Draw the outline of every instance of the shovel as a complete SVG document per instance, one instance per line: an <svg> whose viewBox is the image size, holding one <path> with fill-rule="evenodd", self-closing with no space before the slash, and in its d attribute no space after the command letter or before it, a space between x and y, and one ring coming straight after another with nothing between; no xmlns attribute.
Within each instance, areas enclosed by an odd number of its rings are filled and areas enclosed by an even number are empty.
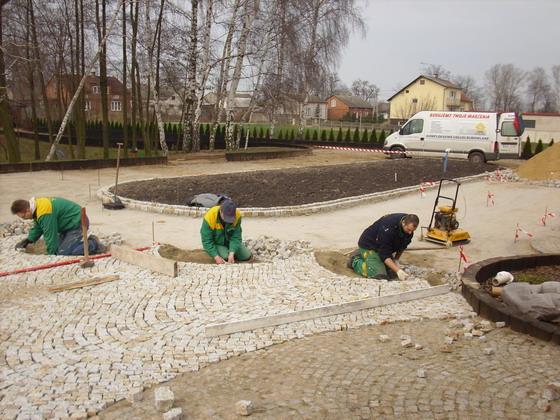
<svg viewBox="0 0 560 420"><path fill-rule="evenodd" d="M120 154L121 146L123 146L123 143L117 143L118 150L117 153L116 176L115 184L114 189L113 201L111 202L103 203L103 207L107 209L113 210L124 209L125 207L121 200L117 197L118 179L120 163Z"/></svg>

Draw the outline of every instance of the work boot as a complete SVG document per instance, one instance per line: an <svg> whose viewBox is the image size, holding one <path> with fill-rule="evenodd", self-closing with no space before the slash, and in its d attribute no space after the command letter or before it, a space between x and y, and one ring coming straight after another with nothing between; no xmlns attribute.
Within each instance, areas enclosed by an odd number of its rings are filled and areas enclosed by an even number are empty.
<svg viewBox="0 0 560 420"><path fill-rule="evenodd" d="M353 269L353 263L355 258L360 256L361 254L359 249L355 249L349 256L347 262L347 266L349 269Z"/></svg>
<svg viewBox="0 0 560 420"><path fill-rule="evenodd" d="M88 239L88 243L90 239L94 242L95 246L94 251L91 253L96 254L102 254L107 252L108 248L107 246L102 243L96 235L90 235Z"/></svg>

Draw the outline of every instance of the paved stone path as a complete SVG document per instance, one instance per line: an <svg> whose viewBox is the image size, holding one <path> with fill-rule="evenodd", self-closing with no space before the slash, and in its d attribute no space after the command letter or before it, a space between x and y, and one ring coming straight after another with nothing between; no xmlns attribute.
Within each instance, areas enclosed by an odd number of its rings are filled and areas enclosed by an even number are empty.
<svg viewBox="0 0 560 420"><path fill-rule="evenodd" d="M419 278L405 282L369 281L333 274L316 263L311 249L295 245L286 260L279 258L269 263L242 264L221 266L180 263L178 278L157 275L111 258L96 261L94 269L84 270L74 265L1 278L3 299L0 305L0 375L2 379L0 409L6 417L42 415L48 417L83 416L94 413L125 397L134 389L170 379L183 372L196 371L202 366L289 340L318 333L394 321L461 316L470 313L470 307L456 293L364 311L208 339L203 332L206 324L263 316L375 296L428 287L429 283ZM0 241L0 258L6 262L6 269L59 260L60 257L22 255L12 249L19 236L11 236ZM100 274L120 274L121 280L96 286L49 294L45 286L66 283Z"/></svg>
<svg viewBox="0 0 560 420"><path fill-rule="evenodd" d="M250 418L376 419L381 418L430 419L502 418L521 419L558 418L560 414L560 400L548 404L541 399L546 383L560 379L560 347L502 328L489 332L484 341L477 339L460 339L443 352L443 338L452 321L422 321L360 328L353 330L315 335L211 365L198 372L188 373L166 384L175 392L176 406L181 407L188 418L236 419L234 408L235 402L244 398L253 402L256 411ZM102 419L158 418L153 401L153 390L145 391L143 401L133 404L123 401L100 413ZM403 348L400 343L400 334L410 335L414 342L422 343L423 349ZM383 343L378 341L381 334L391 336L390 341ZM494 349L494 354L484 354L487 348Z"/></svg>

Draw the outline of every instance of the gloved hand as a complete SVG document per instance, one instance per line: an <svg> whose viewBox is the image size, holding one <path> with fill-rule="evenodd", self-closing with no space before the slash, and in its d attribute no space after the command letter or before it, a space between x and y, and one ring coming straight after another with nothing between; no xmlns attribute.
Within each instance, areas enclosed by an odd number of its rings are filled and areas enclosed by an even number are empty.
<svg viewBox="0 0 560 420"><path fill-rule="evenodd" d="M403 281L407 279L410 276L403 270L401 269L396 272L398 273L396 273L399 279L399 280Z"/></svg>
<svg viewBox="0 0 560 420"><path fill-rule="evenodd" d="M23 249L25 249L26 248L28 244L32 243L31 241L26 238L16 244L15 247L16 250Z"/></svg>

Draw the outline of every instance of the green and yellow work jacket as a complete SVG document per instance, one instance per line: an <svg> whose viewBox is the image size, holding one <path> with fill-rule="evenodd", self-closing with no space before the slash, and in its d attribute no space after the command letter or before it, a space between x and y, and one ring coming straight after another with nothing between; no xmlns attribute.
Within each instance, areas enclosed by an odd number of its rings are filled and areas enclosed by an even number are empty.
<svg viewBox="0 0 560 420"><path fill-rule="evenodd" d="M48 254L52 255L56 255L59 245L59 235L65 232L77 229L81 226L81 207L77 204L71 201L59 197L47 198L35 198L36 207L33 216L34 223L29 233L27 239L32 242L36 242L43 235L46 245Z"/></svg>
<svg viewBox="0 0 560 420"><path fill-rule="evenodd" d="M236 217L234 222L230 224L224 223L220 216L220 205L210 208L204 216L202 225L200 230L202 245L206 252L212 257L219 255L215 246L219 245L227 247L229 251L235 253L242 243L241 213L237 208L236 213Z"/></svg>

